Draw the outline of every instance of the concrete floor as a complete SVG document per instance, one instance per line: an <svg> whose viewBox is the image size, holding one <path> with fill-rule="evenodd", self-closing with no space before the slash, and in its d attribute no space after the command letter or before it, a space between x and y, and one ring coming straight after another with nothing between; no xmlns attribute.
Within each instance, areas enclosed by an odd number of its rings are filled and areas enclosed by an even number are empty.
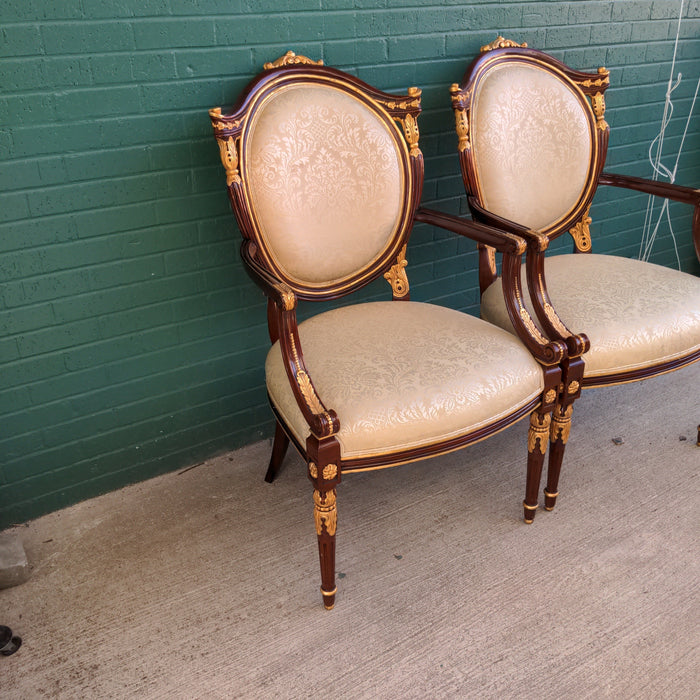
<svg viewBox="0 0 700 700"><path fill-rule="evenodd" d="M471 448L432 461L346 477L338 490L338 600L333 612L321 607L310 487L300 457L290 453L280 478L270 486L262 481L270 446L265 442L210 460L192 469L151 480L44 517L14 530L22 539L33 569L29 582L0 592L0 620L25 639L16 655L0 659L0 696L7 699L60 698L317 698L696 698L700 684L698 525L700 448L694 446L700 414L700 363L683 370L637 384L587 391L577 404L555 512L539 512L533 526L521 523L527 420Z"/></svg>

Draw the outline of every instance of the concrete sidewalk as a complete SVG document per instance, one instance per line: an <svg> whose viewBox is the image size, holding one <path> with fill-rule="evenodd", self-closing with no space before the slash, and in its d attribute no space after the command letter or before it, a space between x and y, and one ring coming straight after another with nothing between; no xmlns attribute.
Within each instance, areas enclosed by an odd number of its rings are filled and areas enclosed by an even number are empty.
<svg viewBox="0 0 700 700"><path fill-rule="evenodd" d="M527 420L471 448L431 461L345 477L338 490L338 599L333 612L322 608L310 485L299 456L290 454L276 483L263 483L269 447L266 441L211 460L192 469L148 481L47 516L14 530L20 535L33 569L29 582L0 592L0 621L25 639L16 655L0 659L0 695L4 698L427 698L695 698L700 686L698 524L700 449L694 445L700 414L700 363L683 370L637 384L587 391L577 404L555 511L538 513L533 525L522 524Z"/></svg>

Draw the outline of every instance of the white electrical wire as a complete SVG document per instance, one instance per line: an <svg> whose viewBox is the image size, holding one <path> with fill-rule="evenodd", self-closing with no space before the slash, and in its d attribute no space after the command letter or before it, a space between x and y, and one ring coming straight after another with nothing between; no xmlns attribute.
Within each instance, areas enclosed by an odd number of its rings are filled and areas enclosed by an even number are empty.
<svg viewBox="0 0 700 700"><path fill-rule="evenodd" d="M682 79L682 73L678 73L675 83L673 79L682 18L685 0L681 0L671 69L665 98L664 109L660 131L651 143L648 152L650 162L654 171L652 179L657 180L659 176L667 177L672 184L675 180L680 157L700 87L700 77L698 80L673 169L669 170L661 161L664 140L666 128L670 122L673 112L672 94L680 84ZM641 240L639 258L644 261L648 261L652 251L661 222L665 218L668 224L675 251L678 266L679 270L681 266L675 234L670 219L669 200L664 199L662 206L652 230L652 226L654 218L654 196L650 195L648 200ZM655 148L656 154L651 155Z"/></svg>

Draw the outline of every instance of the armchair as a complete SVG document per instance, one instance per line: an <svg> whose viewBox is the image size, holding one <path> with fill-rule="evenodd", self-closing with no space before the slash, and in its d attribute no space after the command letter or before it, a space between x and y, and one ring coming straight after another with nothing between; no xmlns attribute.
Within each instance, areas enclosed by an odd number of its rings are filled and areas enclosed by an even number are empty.
<svg viewBox="0 0 700 700"><path fill-rule="evenodd" d="M461 84L451 86L461 170L473 219L521 236L528 241L526 272L530 298L527 305L549 337L566 343L568 352L562 363L563 380L552 426L545 508L550 511L556 503L562 450L568 436L572 396L578 396L581 388L604 386L643 379L688 365L700 358L700 278L639 260L592 253L589 208L599 185L623 187L683 202L694 207L692 237L700 260L700 190L603 172L609 132L605 116L604 92L609 87L609 73L604 67L592 74L575 71L546 54L498 36L468 67ZM498 280L493 250L480 243L481 317L505 329L513 330ZM554 239L568 231L573 239L575 253L546 257L535 234Z"/></svg>
<svg viewBox="0 0 700 700"><path fill-rule="evenodd" d="M478 441L529 415L528 490L536 498L551 416L557 396L565 344L543 337L521 302L520 269L526 244L520 236L429 210L418 210L424 172L417 122L421 94L416 87L401 97L384 93L351 76L290 52L255 77L230 113L215 107L210 115L226 176L228 193L243 239L241 253L247 272L268 298L267 315L271 347L265 363L268 396L277 425L266 481L273 481L290 443L303 455L313 487L314 518L321 566L321 591L325 607L332 609L336 596L335 553L338 484L344 474L393 466L452 451ZM437 305L410 301L406 253L410 231L415 220L442 226L502 253L504 296L516 336L480 319ZM391 284L392 301L346 305L297 322L298 303L341 298L382 276Z"/></svg>

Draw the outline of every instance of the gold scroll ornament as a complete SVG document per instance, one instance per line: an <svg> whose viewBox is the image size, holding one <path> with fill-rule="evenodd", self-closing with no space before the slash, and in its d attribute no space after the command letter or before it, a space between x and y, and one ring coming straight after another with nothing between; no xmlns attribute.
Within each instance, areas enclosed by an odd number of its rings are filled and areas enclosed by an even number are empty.
<svg viewBox="0 0 700 700"><path fill-rule="evenodd" d="M393 296L397 298L405 297L409 292L409 283L405 269L407 265L406 255L407 245L405 244L401 249L397 257L397 263L392 266L389 271L384 274L384 278L388 281L392 288Z"/></svg>
<svg viewBox="0 0 700 700"><path fill-rule="evenodd" d="M323 60L315 61L305 56L295 54L295 52L289 50L284 55L272 62L265 63L263 67L266 70L292 65L323 65Z"/></svg>

